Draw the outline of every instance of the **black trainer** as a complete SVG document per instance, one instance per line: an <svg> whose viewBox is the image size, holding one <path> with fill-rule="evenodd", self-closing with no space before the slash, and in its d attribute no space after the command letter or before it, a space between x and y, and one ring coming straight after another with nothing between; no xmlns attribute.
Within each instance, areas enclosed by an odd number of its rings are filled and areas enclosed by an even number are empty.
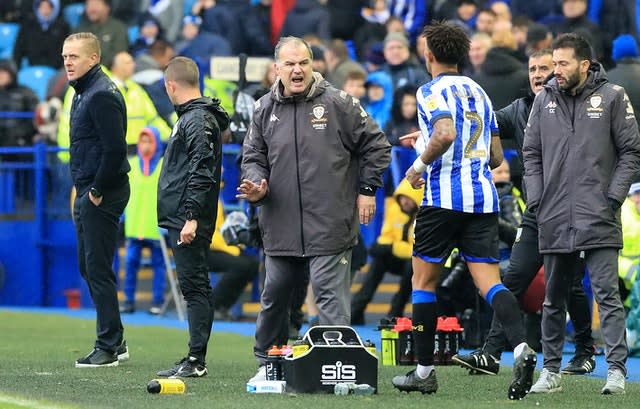
<svg viewBox="0 0 640 409"><path fill-rule="evenodd" d="M514 363L513 372L514 377L508 389L508 398L511 400L519 400L525 397L531 388L533 381L533 375L537 360L537 353L527 345L526 345L523 351L516 359Z"/></svg>
<svg viewBox="0 0 640 409"><path fill-rule="evenodd" d="M575 355L561 371L562 374L573 375L581 375L593 372L596 366L596 362L593 355Z"/></svg>
<svg viewBox="0 0 640 409"><path fill-rule="evenodd" d="M417 376L414 369L403 376L396 376L391 380L394 387L401 391L404 391L408 393L412 391L418 391L424 394L431 394L436 392L438 388L438 385L436 377L435 370L432 370L428 377L423 379Z"/></svg>
<svg viewBox="0 0 640 409"><path fill-rule="evenodd" d="M482 374L497 375L500 367L499 360L488 353L481 350L477 350L467 355L463 355L457 354L452 357L452 361L458 364L462 367L470 370L470 374Z"/></svg>
<svg viewBox="0 0 640 409"><path fill-rule="evenodd" d="M98 348L94 348L92 352L85 356L75 361L75 367L78 368L103 367L112 367L119 365L118 358L116 353L111 353L104 350Z"/></svg>
<svg viewBox="0 0 640 409"><path fill-rule="evenodd" d="M166 377L201 377L207 375L208 371L205 364L200 362L194 357L186 357L175 364L177 365L173 368L157 372L157 376Z"/></svg>
<svg viewBox="0 0 640 409"><path fill-rule="evenodd" d="M130 357L128 347L125 339L123 341L116 351L118 361L121 362L129 360Z"/></svg>

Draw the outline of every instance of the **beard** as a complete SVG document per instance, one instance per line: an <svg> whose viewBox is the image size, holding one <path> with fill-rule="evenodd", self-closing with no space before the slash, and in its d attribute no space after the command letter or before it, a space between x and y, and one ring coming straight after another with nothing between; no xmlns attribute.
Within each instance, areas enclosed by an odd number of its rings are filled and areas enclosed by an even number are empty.
<svg viewBox="0 0 640 409"><path fill-rule="evenodd" d="M559 87L561 88L561 89L566 91L574 89L580 82L580 74L578 70L576 70L576 71L566 78L565 84Z"/></svg>

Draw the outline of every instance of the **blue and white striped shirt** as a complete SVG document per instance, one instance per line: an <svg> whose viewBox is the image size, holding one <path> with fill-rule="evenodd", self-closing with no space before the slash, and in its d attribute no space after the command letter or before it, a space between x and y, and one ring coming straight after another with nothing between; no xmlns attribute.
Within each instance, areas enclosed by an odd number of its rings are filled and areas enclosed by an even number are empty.
<svg viewBox="0 0 640 409"><path fill-rule="evenodd" d="M418 110L418 120L423 141L419 145L427 146L433 130L433 126L436 121L443 118L451 118L456 132L456 138L447 151L439 158L430 164L426 170L424 199L422 205L432 206L469 213L495 213L499 211L499 202L489 166L491 136L498 133L498 126L491 102L485 91L473 80L465 76L445 74L420 87L417 92Z"/></svg>

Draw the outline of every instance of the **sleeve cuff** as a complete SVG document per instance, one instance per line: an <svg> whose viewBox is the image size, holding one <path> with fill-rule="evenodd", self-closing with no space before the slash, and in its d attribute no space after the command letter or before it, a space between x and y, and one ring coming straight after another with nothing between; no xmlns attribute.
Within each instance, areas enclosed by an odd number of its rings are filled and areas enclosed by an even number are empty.
<svg viewBox="0 0 640 409"><path fill-rule="evenodd" d="M360 189L359 193L366 196L375 196L377 188L377 187L374 186L364 185L360 187Z"/></svg>

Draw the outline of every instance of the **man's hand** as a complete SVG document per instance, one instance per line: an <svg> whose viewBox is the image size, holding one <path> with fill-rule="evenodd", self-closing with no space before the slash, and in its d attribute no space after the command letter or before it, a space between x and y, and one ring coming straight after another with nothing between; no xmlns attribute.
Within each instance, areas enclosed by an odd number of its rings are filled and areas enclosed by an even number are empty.
<svg viewBox="0 0 640 409"><path fill-rule="evenodd" d="M357 200L357 206L359 214L359 220L361 224L368 225L372 219L375 213L376 209L376 197L359 194Z"/></svg>
<svg viewBox="0 0 640 409"><path fill-rule="evenodd" d="M103 196L101 196L98 198L97 198L90 193L92 192L89 192L88 195L90 201L97 207L99 207L103 199Z"/></svg>
<svg viewBox="0 0 640 409"><path fill-rule="evenodd" d="M177 244L179 245L183 243L190 244L194 240L196 236L196 232L198 224L197 220L193 219L194 220L187 220L180 233L180 240Z"/></svg>
<svg viewBox="0 0 640 409"><path fill-rule="evenodd" d="M400 143L401 142L402 146L408 146L405 144L409 143L411 147L415 147L416 141L419 136L420 136L421 132L420 130L404 135L399 138Z"/></svg>
<svg viewBox="0 0 640 409"><path fill-rule="evenodd" d="M425 181L422 177L422 174L417 172L416 171L412 165L406 172L405 176L408 181L414 189L418 189L422 187L425 183Z"/></svg>
<svg viewBox="0 0 640 409"><path fill-rule="evenodd" d="M236 198L241 199L245 199L251 202L255 202L261 200L267 194L268 190L268 184L266 179L262 179L259 185L247 179L243 179L240 184L240 185L236 190L240 193L236 195Z"/></svg>

